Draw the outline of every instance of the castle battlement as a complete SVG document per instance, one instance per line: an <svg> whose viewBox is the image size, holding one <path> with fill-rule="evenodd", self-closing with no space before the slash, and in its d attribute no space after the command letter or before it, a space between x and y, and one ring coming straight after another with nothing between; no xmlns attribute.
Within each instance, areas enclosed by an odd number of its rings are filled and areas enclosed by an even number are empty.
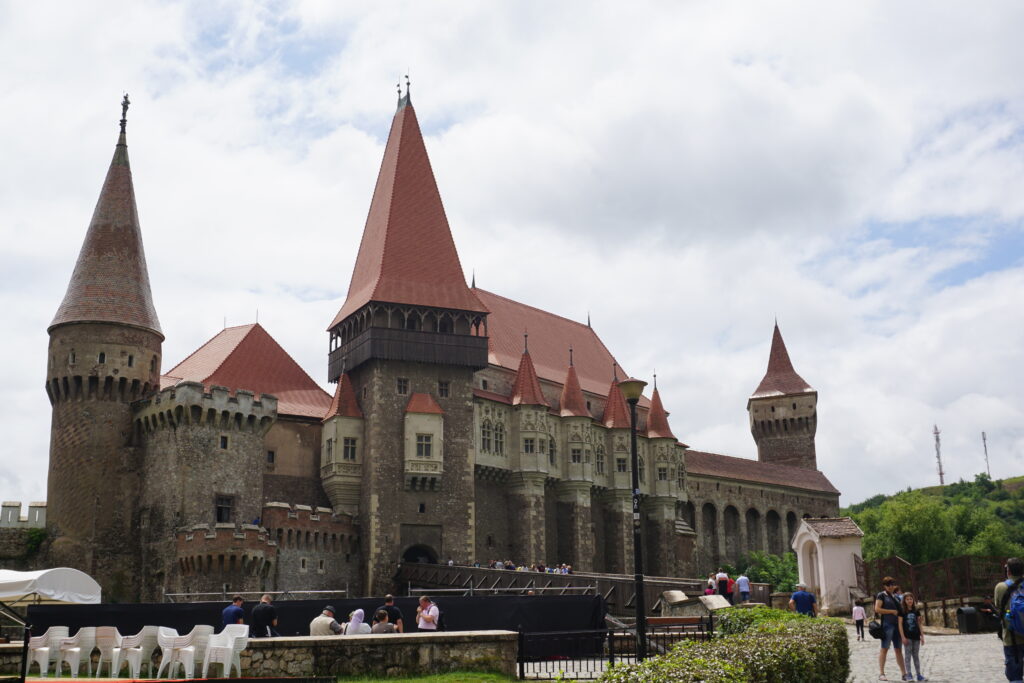
<svg viewBox="0 0 1024 683"><path fill-rule="evenodd" d="M240 525L219 523L214 525L200 524L175 532L177 559L182 576L215 574L224 578L254 576L266 576L277 555L277 542L270 538L265 528L249 524Z"/></svg>
<svg viewBox="0 0 1024 683"><path fill-rule="evenodd" d="M46 514L47 506L46 502L29 502L26 516L21 514L21 501L3 501L0 510L0 528L44 528L46 524Z"/></svg>
<svg viewBox="0 0 1024 683"><path fill-rule="evenodd" d="M180 425L194 425L209 426L222 431L231 430L265 434L276 420L278 404L277 398L269 394L262 394L258 400L251 391L238 390L233 393L225 387L213 386L207 391L203 384L196 382L182 382L174 386L164 389L152 397L135 403L135 424L147 433L166 428L175 428Z"/></svg>

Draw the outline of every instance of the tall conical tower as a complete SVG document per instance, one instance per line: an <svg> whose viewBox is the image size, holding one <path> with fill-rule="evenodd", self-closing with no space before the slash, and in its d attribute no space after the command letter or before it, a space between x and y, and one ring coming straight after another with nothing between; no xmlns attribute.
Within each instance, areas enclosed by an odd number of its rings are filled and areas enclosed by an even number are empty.
<svg viewBox="0 0 1024 683"><path fill-rule="evenodd" d="M817 393L794 370L777 323L774 330L767 372L748 402L747 407L751 431L758 448L758 459L763 462L791 465L811 469L817 469L815 447Z"/></svg>
<svg viewBox="0 0 1024 683"><path fill-rule="evenodd" d="M389 586L394 563L402 559L468 559L474 555L474 467L469 455L473 436L472 378L475 370L487 367L486 309L467 286L408 91L398 102L345 303L329 327L330 337L328 380L335 381L346 371L364 415L364 444L357 444L364 465L358 514L363 522L362 540L368 593Z"/></svg>
<svg viewBox="0 0 1024 683"><path fill-rule="evenodd" d="M103 587L105 600L136 599L137 556L125 539L135 536L135 493L139 487L139 465L133 441L131 403L159 388L162 334L152 300L126 144L127 94L122 103L121 131L114 153L64 299L48 329L49 349L46 389L52 405L52 418L48 484L48 523L55 538L50 550L54 563L78 568L95 577Z"/></svg>

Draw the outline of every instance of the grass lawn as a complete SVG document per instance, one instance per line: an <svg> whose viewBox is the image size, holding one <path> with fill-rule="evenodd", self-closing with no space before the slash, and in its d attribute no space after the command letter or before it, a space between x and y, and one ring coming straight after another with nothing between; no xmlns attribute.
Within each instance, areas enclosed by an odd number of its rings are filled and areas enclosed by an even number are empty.
<svg viewBox="0 0 1024 683"><path fill-rule="evenodd" d="M515 680L502 675L493 673L463 672L448 673L417 677L390 678L386 679L389 683L506 683ZM370 677L352 678L344 677L338 679L339 683L373 683L382 679Z"/></svg>

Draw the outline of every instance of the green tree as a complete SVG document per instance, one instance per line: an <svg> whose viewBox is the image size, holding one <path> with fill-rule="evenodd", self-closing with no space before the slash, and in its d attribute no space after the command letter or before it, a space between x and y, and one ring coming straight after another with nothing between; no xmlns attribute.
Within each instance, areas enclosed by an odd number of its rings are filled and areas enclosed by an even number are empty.
<svg viewBox="0 0 1024 683"><path fill-rule="evenodd" d="M798 579L797 559L795 553L789 552L781 556L755 551L741 557L739 565L753 582L770 584L770 591L778 591L791 590Z"/></svg>

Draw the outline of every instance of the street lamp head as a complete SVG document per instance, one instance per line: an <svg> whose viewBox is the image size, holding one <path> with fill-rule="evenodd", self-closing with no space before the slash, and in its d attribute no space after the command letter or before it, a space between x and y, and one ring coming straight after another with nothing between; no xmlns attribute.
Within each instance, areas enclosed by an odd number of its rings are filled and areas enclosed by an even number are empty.
<svg viewBox="0 0 1024 683"><path fill-rule="evenodd" d="M647 383L642 380L634 378L629 378L619 382L618 386L627 402L634 403L638 402Z"/></svg>

